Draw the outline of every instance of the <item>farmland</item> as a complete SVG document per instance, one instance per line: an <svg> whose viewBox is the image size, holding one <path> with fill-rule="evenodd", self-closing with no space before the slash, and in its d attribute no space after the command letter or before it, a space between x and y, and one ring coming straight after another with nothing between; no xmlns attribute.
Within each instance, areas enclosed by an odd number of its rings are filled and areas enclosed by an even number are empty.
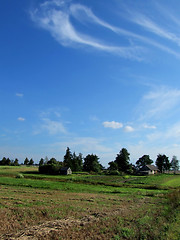
<svg viewBox="0 0 180 240"><path fill-rule="evenodd" d="M19 167L0 167L0 239L43 239L47 240L54 239L132 239L180 239L180 229L179 231L180 217L179 205L180 197L180 175L171 175L165 174L145 177L139 176L118 176L92 175L84 173L75 174L68 176L61 176L39 175L37 167L29 167L21 166Z"/></svg>

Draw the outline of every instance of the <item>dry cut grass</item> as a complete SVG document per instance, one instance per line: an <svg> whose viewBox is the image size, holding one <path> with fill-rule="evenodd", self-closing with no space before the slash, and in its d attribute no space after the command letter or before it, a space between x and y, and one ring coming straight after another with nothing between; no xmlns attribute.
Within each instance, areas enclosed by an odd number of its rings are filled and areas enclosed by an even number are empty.
<svg viewBox="0 0 180 240"><path fill-rule="evenodd" d="M160 231L163 231L166 226L166 220L162 215L163 208L161 203L165 200L162 197L154 198L147 196L142 198L136 195L126 197L118 194L69 193L61 191L35 189L20 187L1 186L0 215L0 239L17 239L22 240L30 239L39 240L43 239L48 240L53 239L57 240L62 239L145 239L158 239Z"/></svg>

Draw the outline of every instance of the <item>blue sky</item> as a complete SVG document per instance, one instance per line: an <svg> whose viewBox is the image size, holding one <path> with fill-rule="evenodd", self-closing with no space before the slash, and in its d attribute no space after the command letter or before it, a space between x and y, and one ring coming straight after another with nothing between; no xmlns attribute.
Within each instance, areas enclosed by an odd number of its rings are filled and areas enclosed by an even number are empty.
<svg viewBox="0 0 180 240"><path fill-rule="evenodd" d="M0 10L0 27L1 31L0 48L0 157L18 158L22 163L26 156L38 163L41 157L54 157L62 161L67 146L78 154L80 152L85 156L89 153L97 154L103 166L107 166L109 161L114 160L118 152L124 147L129 151L131 160L133 163L144 154L148 154L155 161L158 153L165 154L171 159L173 155L180 157L180 57L180 20L179 16L180 6L179 0L140 1L128 0L105 0L101 1L93 0L53 0L49 1L31 0L2 0Z"/></svg>

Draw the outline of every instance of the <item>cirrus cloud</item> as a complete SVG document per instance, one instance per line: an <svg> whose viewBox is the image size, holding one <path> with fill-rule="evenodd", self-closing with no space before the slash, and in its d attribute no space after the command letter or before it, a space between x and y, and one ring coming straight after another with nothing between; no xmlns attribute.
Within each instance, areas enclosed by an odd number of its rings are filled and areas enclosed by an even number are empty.
<svg viewBox="0 0 180 240"><path fill-rule="evenodd" d="M124 58L133 59L140 61L142 60L142 53L144 53L144 47L137 45L133 44L129 44L128 40L126 45L112 45L112 43L104 43L104 40L98 39L90 33L88 34L82 33L82 31L78 31L75 26L74 21L71 21L72 17L77 20L81 19L80 15L84 14L86 19L102 27L104 27L110 30L114 33L119 34L116 27L114 27L95 16L92 11L88 8L82 5L78 4L68 4L68 2L60 1L47 1L39 5L39 7L30 12L31 18L38 26L48 31L57 42L66 47L78 47L83 46L90 47L94 49L113 54L120 56ZM120 31L126 36L127 31ZM83 25L83 20L79 22Z"/></svg>

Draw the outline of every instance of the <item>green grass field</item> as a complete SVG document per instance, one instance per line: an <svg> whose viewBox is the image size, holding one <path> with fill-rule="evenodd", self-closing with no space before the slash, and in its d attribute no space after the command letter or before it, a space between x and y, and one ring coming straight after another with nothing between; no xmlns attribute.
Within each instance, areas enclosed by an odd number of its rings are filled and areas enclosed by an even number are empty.
<svg viewBox="0 0 180 240"><path fill-rule="evenodd" d="M0 167L0 239L21 239L21 234L26 240L25 236L31 233L33 239L43 239L47 240L54 239L151 239L180 239L180 231L179 227L180 221L180 175L172 175L164 174L144 177L140 176L115 176L80 174L73 174L70 176L59 176L39 175L37 167L30 167L21 166L17 167ZM18 178L19 174L23 175L23 178Z"/></svg>

